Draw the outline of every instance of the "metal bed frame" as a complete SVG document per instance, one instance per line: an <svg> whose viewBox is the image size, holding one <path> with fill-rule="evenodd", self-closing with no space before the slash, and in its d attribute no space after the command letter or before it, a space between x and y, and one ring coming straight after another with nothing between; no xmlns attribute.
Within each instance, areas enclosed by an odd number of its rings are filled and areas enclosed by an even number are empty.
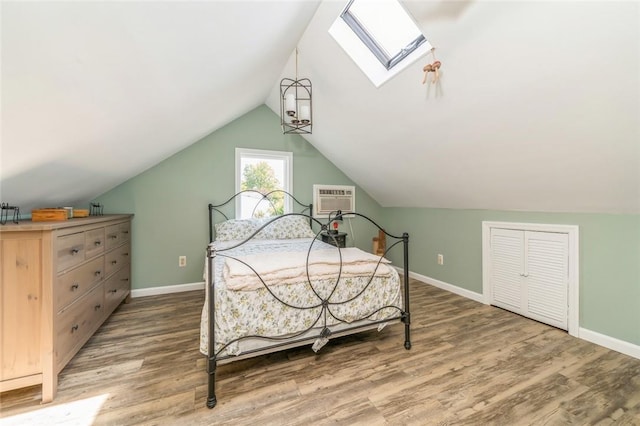
<svg viewBox="0 0 640 426"><path fill-rule="evenodd" d="M331 307L351 302L358 297L369 287L375 275L373 274L364 289L350 299L336 302L329 300L340 284L341 263L333 289L328 297L324 298L314 289L308 274L308 261L311 250L320 233L329 230L332 222L336 220L342 220L342 212L332 213L324 224L312 216L312 204L304 204L286 191L276 190L264 194L250 189L235 194L225 202L218 204L209 204L209 237L210 243L214 241L214 215L218 212L226 221L230 218L220 209L245 193L255 193L262 197L259 203L265 200L276 210L270 197L277 193L281 193L295 202L302 211L295 213L289 213L277 216L266 222L247 239L232 246L222 249L215 249L209 244L207 251L207 282L209 298L208 303L208 348L207 363L208 385L207 407L212 408L218 403L215 391L215 381L216 367L223 364L313 343L313 350L318 352L330 337L338 337L369 330L390 322L403 322L405 327L405 337L404 346L407 350L411 349L410 330L410 318L408 248L409 238L408 232L398 237L387 232L369 217L355 212L348 212L349 217L359 217L371 223L393 241L385 251L377 266L392 248L402 243L403 251L403 309L390 305L382 306L356 321L365 320L384 309L392 308L398 311L398 315L382 320L370 321L364 324L332 331L330 327L348 323L332 313ZM247 335L225 343L216 353L215 348L215 276L214 263L216 257L228 257L242 262L254 271L274 300L294 309L321 309L320 314L311 326L292 335L280 336ZM281 218L287 216L301 216L309 219L310 226L317 224L320 228L311 244L307 253L307 284L319 300L315 306L301 307L292 305L282 300L275 295L251 266L224 252L243 245L252 239L263 229ZM239 355L220 354L231 344L250 337L272 341L272 345L253 350L248 350ZM327 326L328 315L337 320L338 324ZM334 246L340 251L334 237Z"/></svg>

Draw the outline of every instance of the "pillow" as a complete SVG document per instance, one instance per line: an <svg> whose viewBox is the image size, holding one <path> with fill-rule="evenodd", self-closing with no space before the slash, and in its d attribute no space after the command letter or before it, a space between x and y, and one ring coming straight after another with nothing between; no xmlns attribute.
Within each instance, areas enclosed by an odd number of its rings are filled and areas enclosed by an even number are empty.
<svg viewBox="0 0 640 426"><path fill-rule="evenodd" d="M258 234L257 238L272 239L282 239L305 238L314 238L315 234L312 230L309 223L309 219L302 216L292 215L281 217L268 225ZM275 218L266 218L268 219L263 219L264 223L274 219Z"/></svg>
<svg viewBox="0 0 640 426"><path fill-rule="evenodd" d="M254 219L233 219L215 224L215 236L217 241L244 240L251 236L259 228L259 223Z"/></svg>

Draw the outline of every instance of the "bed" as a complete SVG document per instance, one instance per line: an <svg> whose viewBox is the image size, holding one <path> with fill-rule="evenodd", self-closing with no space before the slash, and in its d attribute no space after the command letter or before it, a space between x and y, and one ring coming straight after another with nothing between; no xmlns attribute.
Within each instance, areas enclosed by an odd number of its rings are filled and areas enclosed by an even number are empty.
<svg viewBox="0 0 640 426"><path fill-rule="evenodd" d="M209 204L209 237L204 274L206 289L201 321L200 351L207 356L208 389L207 406L211 409L217 404L215 378L216 366L235 361L303 345L311 345L312 350L319 351L331 338L374 329L382 330L388 324L402 322L405 326L404 348L411 349L408 283L408 233L398 237L387 233L371 219L356 212L349 212L349 220L363 220L387 236L389 243L383 256L374 255L353 247L340 248L334 239L332 244L321 241L320 234L329 231L334 221L344 219L340 211L321 221L311 216L312 206L302 203L286 192L274 191L264 194L253 191L242 191L220 204ZM237 198L248 194L259 197L253 212L265 213L257 208L265 202L271 212L276 211L273 200L288 197L298 212L247 219L230 219L225 210L235 206ZM387 252L397 247L403 251L403 276L386 258Z"/></svg>

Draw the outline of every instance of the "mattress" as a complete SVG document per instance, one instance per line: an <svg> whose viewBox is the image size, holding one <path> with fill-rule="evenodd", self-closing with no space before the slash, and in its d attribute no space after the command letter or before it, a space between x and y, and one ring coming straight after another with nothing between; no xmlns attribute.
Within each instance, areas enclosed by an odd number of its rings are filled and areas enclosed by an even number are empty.
<svg viewBox="0 0 640 426"><path fill-rule="evenodd" d="M322 275L317 278L308 278L306 273L300 275L299 279L280 285L270 285L268 289L263 286L255 290L243 291L229 289L224 279L225 263L233 261L226 258L258 255L266 260L270 255L277 259L295 252L307 252L311 246L311 250L339 250L337 248L312 238L279 240L253 240L238 246L239 241L213 242L212 246L217 252L214 263L215 333L216 339L215 350L218 357L237 356L249 350L283 343L247 337L259 335L295 340L305 336L317 335L325 326L337 330L349 329L351 325L371 324L398 317L400 312L394 308L379 309L385 306L402 307L401 281L397 272L393 267L376 267L377 274L349 275L337 279L339 268L337 266L335 276ZM209 289L207 288L201 319L200 351L206 355L208 351L208 305ZM207 283L207 270L205 261L205 283Z"/></svg>

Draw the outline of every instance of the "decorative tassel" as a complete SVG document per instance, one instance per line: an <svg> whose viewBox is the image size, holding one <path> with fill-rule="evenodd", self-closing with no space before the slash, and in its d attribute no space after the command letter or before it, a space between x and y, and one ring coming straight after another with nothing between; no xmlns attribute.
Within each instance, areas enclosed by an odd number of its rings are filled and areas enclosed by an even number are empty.
<svg viewBox="0 0 640 426"><path fill-rule="evenodd" d="M434 77L431 84L436 84L439 79L439 70L442 65L440 61L436 60L435 55L435 48L432 48L431 51L434 62L430 64L428 64L423 67L424 77L422 83L423 84L427 83L429 73L432 72L434 73Z"/></svg>

